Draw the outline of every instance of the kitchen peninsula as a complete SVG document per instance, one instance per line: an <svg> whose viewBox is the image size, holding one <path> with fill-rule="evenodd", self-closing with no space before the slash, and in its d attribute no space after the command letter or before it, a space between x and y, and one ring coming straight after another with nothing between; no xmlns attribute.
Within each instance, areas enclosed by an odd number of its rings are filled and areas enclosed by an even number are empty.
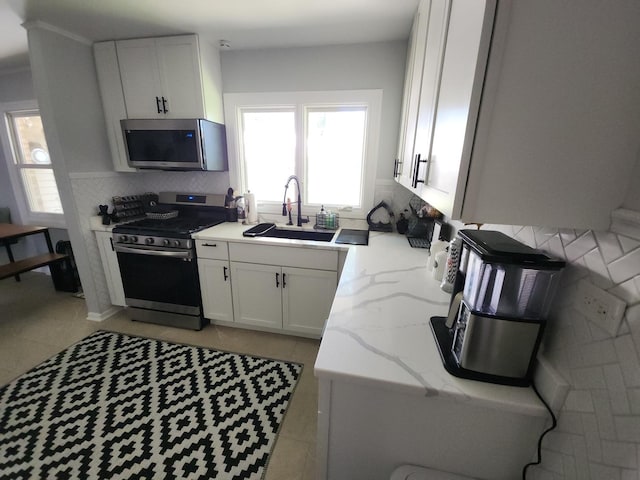
<svg viewBox="0 0 640 480"><path fill-rule="evenodd" d="M430 316L447 314L449 295L440 290L439 284L426 269L427 250L410 247L405 236L392 233L371 232L368 246L346 246L328 242L242 237L245 226L227 223L196 233L197 241L222 241L347 253L328 319L325 324L315 370L319 383L318 439L317 459L320 478L343 479L361 478L387 480L395 467L406 463L430 466L437 469L484 478L506 479L517 477L534 452L537 439L544 427L548 414L531 389L495 385L452 377L443 367L429 325Z"/></svg>

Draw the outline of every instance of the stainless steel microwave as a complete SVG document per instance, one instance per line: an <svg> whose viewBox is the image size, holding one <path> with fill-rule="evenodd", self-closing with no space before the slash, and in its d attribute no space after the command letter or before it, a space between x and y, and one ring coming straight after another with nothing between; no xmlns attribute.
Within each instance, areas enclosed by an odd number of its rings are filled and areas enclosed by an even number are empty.
<svg viewBox="0 0 640 480"><path fill-rule="evenodd" d="M222 171L228 170L225 126L220 124L203 119L127 119L121 121L127 159L129 166L140 169Z"/></svg>

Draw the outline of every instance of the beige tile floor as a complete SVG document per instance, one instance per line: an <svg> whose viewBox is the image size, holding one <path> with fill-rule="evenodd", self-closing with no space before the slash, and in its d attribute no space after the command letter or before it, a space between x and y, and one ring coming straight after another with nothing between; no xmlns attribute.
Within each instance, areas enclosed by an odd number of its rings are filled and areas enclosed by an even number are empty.
<svg viewBox="0 0 640 480"><path fill-rule="evenodd" d="M267 470L266 480L310 480L315 478L315 459L318 380L313 377L313 366L319 345L319 341L289 336L209 325L200 332L129 321L125 313L120 313L103 322L86 321L87 310L84 300L69 293L55 291L49 277L40 273L29 272L23 275L20 283L10 279L0 280L0 385L4 385L68 346L80 340L96 330L103 329L153 338L304 363L304 370L289 407Z"/></svg>

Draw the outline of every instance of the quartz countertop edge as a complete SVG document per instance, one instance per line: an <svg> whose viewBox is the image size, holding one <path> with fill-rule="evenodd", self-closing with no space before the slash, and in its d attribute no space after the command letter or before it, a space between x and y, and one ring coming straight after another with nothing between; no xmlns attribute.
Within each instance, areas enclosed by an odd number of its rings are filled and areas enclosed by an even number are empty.
<svg viewBox="0 0 640 480"><path fill-rule="evenodd" d="M451 375L444 369L429 323L431 316L446 316L451 295L440 290L439 283L426 268L428 253L426 249L411 248L405 236L394 233L370 232L369 246L357 246L334 244L338 231L331 242L322 242L268 238L243 237L242 232L251 226L237 223L226 223L197 232L193 237L198 239L348 251L330 314L325 327L314 369L317 378L357 384L403 394L430 397L439 396L448 400L539 417L547 415L546 410L531 388L513 387L457 378Z"/></svg>

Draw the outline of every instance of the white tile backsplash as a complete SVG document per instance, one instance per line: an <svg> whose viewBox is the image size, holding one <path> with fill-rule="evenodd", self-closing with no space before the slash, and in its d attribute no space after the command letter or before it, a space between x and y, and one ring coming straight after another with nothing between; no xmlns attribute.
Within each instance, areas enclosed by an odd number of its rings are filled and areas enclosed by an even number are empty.
<svg viewBox="0 0 640 480"><path fill-rule="evenodd" d="M594 235L590 230L569 243L565 243L565 251L566 257L569 262L573 262L585 255L597 246Z"/></svg>
<svg viewBox="0 0 640 480"><path fill-rule="evenodd" d="M622 256L625 252L623 249L618 236L610 232L596 232L595 234L599 249L602 254L604 262L609 263Z"/></svg>
<svg viewBox="0 0 640 480"><path fill-rule="evenodd" d="M637 275L640 270L640 249L636 249L608 264L608 269L612 279L617 284L623 282Z"/></svg>
<svg viewBox="0 0 640 480"><path fill-rule="evenodd" d="M639 241L619 234L618 238L622 248L623 252L626 253L631 251L635 249L640 245Z"/></svg>

